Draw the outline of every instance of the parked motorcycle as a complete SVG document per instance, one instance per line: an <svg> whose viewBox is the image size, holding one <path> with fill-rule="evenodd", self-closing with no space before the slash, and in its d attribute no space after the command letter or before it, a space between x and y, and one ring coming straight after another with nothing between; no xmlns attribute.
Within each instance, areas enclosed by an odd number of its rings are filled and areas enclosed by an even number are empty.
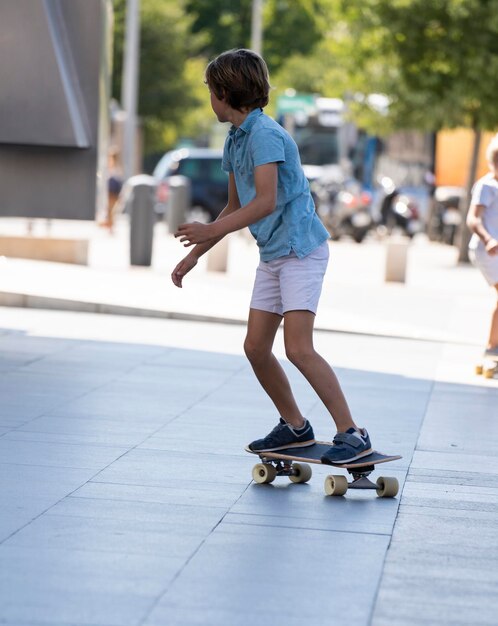
<svg viewBox="0 0 498 626"><path fill-rule="evenodd" d="M389 234L399 231L411 238L418 233L422 232L423 228L418 205L417 200L401 188L396 186L390 177L383 177L380 181L380 186L377 193L376 204L377 219L379 226L379 230L383 229Z"/></svg>
<svg viewBox="0 0 498 626"><path fill-rule="evenodd" d="M461 201L465 193L465 189L458 187L442 186L436 188L434 195L434 206L430 228L433 238L443 243L454 246L456 235L462 223L462 216L460 208Z"/></svg>
<svg viewBox="0 0 498 626"><path fill-rule="evenodd" d="M371 195L367 192L362 190L360 182L354 179L340 179L336 176L325 175L311 182L311 188L318 214L329 232L332 239L337 240L343 237L349 237L358 243L362 242L369 231L375 224L370 211Z"/></svg>

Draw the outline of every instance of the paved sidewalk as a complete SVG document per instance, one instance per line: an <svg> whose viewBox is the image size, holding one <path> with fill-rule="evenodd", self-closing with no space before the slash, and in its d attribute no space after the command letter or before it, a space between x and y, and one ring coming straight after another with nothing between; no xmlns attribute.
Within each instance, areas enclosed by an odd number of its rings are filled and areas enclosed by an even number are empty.
<svg viewBox="0 0 498 626"><path fill-rule="evenodd" d="M161 317L245 323L255 270L258 260L257 248L251 238L238 233L229 237L228 273L206 272L206 256L186 279L182 291L173 286L169 277L173 268L185 252L181 244L166 232L165 224L156 225L152 268L129 267L128 222L122 218L113 237L92 223L59 222L53 224L51 233L66 236L87 236L90 241L89 267L16 259L0 259L0 305L58 308L82 311L141 315ZM457 249L420 240L409 247L406 284L385 283L386 250L383 242L369 241L360 245L341 242L331 244L331 258L317 318L317 327L330 330L458 342L476 345L480 351L485 340L488 320L493 303L493 295L478 272L471 266L457 266ZM22 233L23 220L0 220L0 232ZM37 227L43 233L42 223Z"/></svg>
<svg viewBox="0 0 498 626"><path fill-rule="evenodd" d="M358 423L368 427L375 447L404 457L375 473L396 476L402 488L397 499L379 499L369 492L354 492L340 498L324 497L323 480L329 471L317 466L308 485L294 485L282 477L269 486L254 485L249 478L255 459L242 450L246 442L267 432L275 422L274 410L257 383L242 353L243 325L0 307L0 619L6 626L249 626L269 622L285 625L416 626L422 625L475 626L495 624L498 611L498 517L498 382L474 376L473 365L480 353L492 299L474 269L456 267L452 249L420 243L411 248L406 285L386 285L383 281L384 250L378 241L359 246L335 243L315 344L336 370ZM200 266L182 292L169 286L168 275L180 247L159 230L153 269L127 269L125 230L116 237L95 233L90 267L72 267L10 259L0 262L0 291L26 298L62 299L83 309L82 303L128 307L153 315L199 315L199 308L218 319L242 321L250 293L254 249L238 236L231 245L229 274L213 275ZM299 402L321 439L333 436L330 418L308 385L285 359L281 334L275 348L292 382Z"/></svg>

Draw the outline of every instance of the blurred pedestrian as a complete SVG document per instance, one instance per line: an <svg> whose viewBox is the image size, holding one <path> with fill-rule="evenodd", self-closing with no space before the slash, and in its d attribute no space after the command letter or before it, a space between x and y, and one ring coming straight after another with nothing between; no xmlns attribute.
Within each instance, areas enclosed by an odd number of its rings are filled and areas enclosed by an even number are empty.
<svg viewBox="0 0 498 626"><path fill-rule="evenodd" d="M316 311L329 256L327 231L317 216L307 180L304 175L295 142L281 126L262 112L267 103L270 87L266 64L260 56L250 50L240 49L222 53L207 66L205 80L210 92L211 106L219 121L232 123L224 148L223 168L229 175L229 202L215 222L208 224L193 223L181 225L175 234L185 246L196 245L172 272L173 283L181 288L183 278L197 263L198 259L226 235L248 226L259 247L260 255L251 302L244 349L259 382L275 405L280 417L279 423L268 435L249 444L248 449L257 452L309 446L315 442L312 426L299 409L285 372L272 352L275 335L283 318L286 355L309 382L334 419L337 431L333 445L321 459L326 463L343 463L371 454L372 448L367 430L356 427L339 383L331 367L313 348L313 330Z"/></svg>
<svg viewBox="0 0 498 626"><path fill-rule="evenodd" d="M486 155L490 172L476 182L472 191L472 197L467 219L467 225L473 234L469 246L469 256L474 265L479 269L490 286L496 290L498 297L498 133L488 145ZM493 358L498 357L498 301L492 314L491 323L485 354L485 358L489 357Z"/></svg>
<svg viewBox="0 0 498 626"><path fill-rule="evenodd" d="M121 168L119 167L118 158L118 150L113 147L109 151L108 156L107 179L107 187L108 195L105 219L99 225L107 227L112 233L118 206L118 202L123 185L123 177Z"/></svg>

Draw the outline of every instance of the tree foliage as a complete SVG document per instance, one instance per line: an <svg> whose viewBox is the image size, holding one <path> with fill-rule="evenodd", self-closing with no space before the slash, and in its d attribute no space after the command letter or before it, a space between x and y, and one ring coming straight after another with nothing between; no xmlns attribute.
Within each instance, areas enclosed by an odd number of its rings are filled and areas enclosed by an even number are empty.
<svg viewBox="0 0 498 626"><path fill-rule="evenodd" d="M265 0L263 14L264 44L264 55L271 71L278 69L290 54L309 54L324 35L326 24L326 15L323 10L323 2L319 0ZM251 38L252 0L185 0L185 11L191 18L191 32L200 36L198 52L210 58L228 49L240 47L250 47Z"/></svg>
<svg viewBox="0 0 498 626"><path fill-rule="evenodd" d="M225 50L240 47L248 47L250 43L252 0L185 0L185 11L191 18L190 32L199 36L197 52L209 58Z"/></svg>
<svg viewBox="0 0 498 626"><path fill-rule="evenodd" d="M432 130L460 125L494 129L498 124L498 111L493 97L498 87L498 0L366 0L342 0L342 13L350 34L347 44L348 54L345 58L353 83L362 85L363 93L383 92L390 97L389 117L392 127L408 127Z"/></svg>
<svg viewBox="0 0 498 626"><path fill-rule="evenodd" d="M353 115L362 125L379 133L401 128L428 130L461 125L487 129L498 127L498 110L493 100L498 88L498 0L325 0L265 0L263 18L263 53L269 64L272 84L280 91L292 87L300 91L349 98ZM139 112L144 122L147 152L172 146L182 133L194 136L206 131L213 120L202 79L204 67L210 58L226 49L250 45L252 0L141 0L141 47ZM120 100L125 7L125 0L115 0L115 23L113 95ZM381 114L366 103L365 95L375 93L385 94L389 99L389 109Z"/></svg>
<svg viewBox="0 0 498 626"><path fill-rule="evenodd" d="M141 11L139 90L138 114L142 120L144 132L145 153L152 152L173 144L185 128L185 113L203 105L205 98L202 82L202 73L198 76L193 76L191 69L193 65L199 69L199 63L192 56L192 46L195 42L189 34L187 20L180 5L173 0L141 0ZM126 0L114 0L114 30L112 91L113 97L120 101L123 59L126 5Z"/></svg>

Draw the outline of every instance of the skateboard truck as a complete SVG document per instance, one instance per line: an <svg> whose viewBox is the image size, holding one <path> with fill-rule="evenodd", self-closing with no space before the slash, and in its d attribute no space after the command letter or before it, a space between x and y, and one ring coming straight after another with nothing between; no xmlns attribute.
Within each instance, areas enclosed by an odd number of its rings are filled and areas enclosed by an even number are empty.
<svg viewBox="0 0 498 626"><path fill-rule="evenodd" d="M369 466L362 467L362 471L348 469L348 473L353 476L353 480L348 483L348 489L369 489L378 490L379 486L371 481L370 481L368 477L375 469L373 465Z"/></svg>
<svg viewBox="0 0 498 626"><path fill-rule="evenodd" d="M260 462L253 467L252 476L254 481L258 484L268 484L273 482L277 476L286 476L294 483L305 483L309 481L312 475L312 470L308 463L321 464L321 455L333 444L326 442L317 442L313 446L302 449L292 449L268 452L256 453L246 447L246 450L260 457ZM338 468L345 469L353 477L350 482L345 475L326 475L324 487L327 496L344 496L349 489L360 490L374 490L380 498L395 497L400 489L397 479L393 477L379 477L375 483L369 479L369 475L374 471L377 464L400 459L400 456L389 456L373 450L368 457L343 464L337 464Z"/></svg>
<svg viewBox="0 0 498 626"><path fill-rule="evenodd" d="M295 483L302 483L306 482L311 478L312 472L310 465L285 460L275 459L270 459L264 456L260 456L261 462L253 467L253 479L258 483L267 483L272 482L278 476L288 476L291 481Z"/></svg>

